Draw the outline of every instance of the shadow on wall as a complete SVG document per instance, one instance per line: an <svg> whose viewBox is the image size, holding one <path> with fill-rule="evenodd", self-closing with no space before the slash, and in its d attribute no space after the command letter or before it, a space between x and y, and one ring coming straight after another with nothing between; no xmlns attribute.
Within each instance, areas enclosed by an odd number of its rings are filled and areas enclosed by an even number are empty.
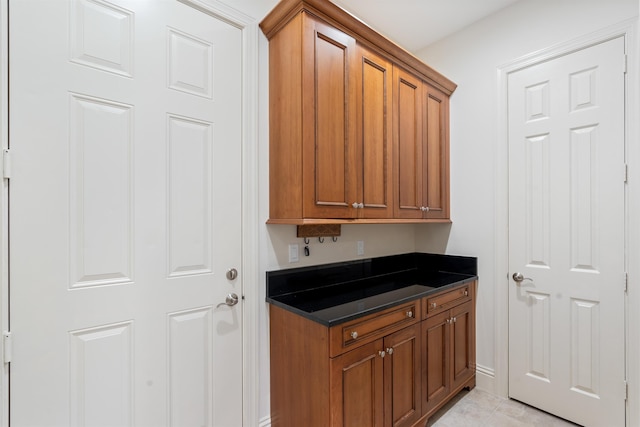
<svg viewBox="0 0 640 427"><path fill-rule="evenodd" d="M452 223L446 224L420 224L416 225L416 251L425 253L446 254L452 226Z"/></svg>

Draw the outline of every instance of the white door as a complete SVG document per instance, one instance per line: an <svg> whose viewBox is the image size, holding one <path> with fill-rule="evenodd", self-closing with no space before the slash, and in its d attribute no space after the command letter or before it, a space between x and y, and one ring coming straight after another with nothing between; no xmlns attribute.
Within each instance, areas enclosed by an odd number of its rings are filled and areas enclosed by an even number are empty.
<svg viewBox="0 0 640 427"><path fill-rule="evenodd" d="M10 183L10 324L14 339L10 378L10 414L12 426L213 426L236 427L242 425L242 304L222 306L228 294L241 295L241 30L191 6L188 1L166 0L10 0L10 142L14 170ZM227 279L226 270L236 268L239 278Z"/></svg>
<svg viewBox="0 0 640 427"><path fill-rule="evenodd" d="M509 393L511 397L577 423L589 426L625 426L625 349L624 345L625 270L624 75L624 39L620 37L513 73L508 77L509 133L509 275L521 274L523 278L511 278L509 293Z"/></svg>

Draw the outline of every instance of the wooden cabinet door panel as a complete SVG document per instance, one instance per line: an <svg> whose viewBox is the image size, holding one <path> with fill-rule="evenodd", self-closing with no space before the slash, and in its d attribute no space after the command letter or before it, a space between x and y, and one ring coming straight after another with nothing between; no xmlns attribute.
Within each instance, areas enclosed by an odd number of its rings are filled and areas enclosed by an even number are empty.
<svg viewBox="0 0 640 427"><path fill-rule="evenodd" d="M425 122L425 148L423 152L423 160L426 177L423 189L423 198L425 206L429 208L425 213L425 218L443 219L449 217L449 151L448 136L449 116L449 97L440 91L425 84L425 92L424 96L426 116Z"/></svg>
<svg viewBox="0 0 640 427"><path fill-rule="evenodd" d="M383 416L383 358L379 355L383 344L382 340L377 340L331 359L331 387L332 427L383 427Z"/></svg>
<svg viewBox="0 0 640 427"><path fill-rule="evenodd" d="M356 211L352 206L357 189L353 177L357 167L355 133L349 123L355 121L355 108L354 73L351 69L355 56L355 39L332 27L305 15L303 45L303 90L305 95L302 102L303 114L303 184L304 216L312 218L351 218Z"/></svg>
<svg viewBox="0 0 640 427"><path fill-rule="evenodd" d="M384 346L386 354L384 363L385 407L385 426L401 427L413 425L421 416L421 390L420 383L421 367L420 324L415 324L384 338Z"/></svg>
<svg viewBox="0 0 640 427"><path fill-rule="evenodd" d="M358 116L355 124L359 150L358 155L359 166L358 177L358 194L360 198L357 202L364 205L360 215L364 218L393 218L392 206L393 198L392 165L392 65L387 60L372 52L362 46L358 46L357 97Z"/></svg>
<svg viewBox="0 0 640 427"><path fill-rule="evenodd" d="M394 187L395 193L394 216L398 218L423 218L422 205L423 183L422 168L423 113L422 92L422 81L416 77L395 66L393 70L394 91L393 95L394 109Z"/></svg>
<svg viewBox="0 0 640 427"><path fill-rule="evenodd" d="M422 408L423 413L427 413L438 405L441 401L447 397L450 389L450 335L449 312L446 312L432 317L422 322L423 373Z"/></svg>
<svg viewBox="0 0 640 427"><path fill-rule="evenodd" d="M452 334L451 343L452 347L451 351L452 357L452 383L451 387L454 388L468 380L474 373L475 369L475 363L473 363L473 340L472 307L472 303L469 302L456 307L451 310L451 324Z"/></svg>

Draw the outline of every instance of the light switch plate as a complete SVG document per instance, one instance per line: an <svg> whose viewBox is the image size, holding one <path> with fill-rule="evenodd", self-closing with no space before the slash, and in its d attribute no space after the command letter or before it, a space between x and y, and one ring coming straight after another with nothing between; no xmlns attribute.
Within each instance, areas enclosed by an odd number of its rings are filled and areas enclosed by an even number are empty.
<svg viewBox="0 0 640 427"><path fill-rule="evenodd" d="M299 262L299 249L298 244L289 244L289 262L292 263Z"/></svg>

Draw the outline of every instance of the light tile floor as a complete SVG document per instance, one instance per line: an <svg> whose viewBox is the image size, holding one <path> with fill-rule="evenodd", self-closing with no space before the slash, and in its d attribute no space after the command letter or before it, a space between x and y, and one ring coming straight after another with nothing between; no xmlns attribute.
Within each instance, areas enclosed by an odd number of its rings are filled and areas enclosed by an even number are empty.
<svg viewBox="0 0 640 427"><path fill-rule="evenodd" d="M470 391L464 390L428 420L427 427L477 427L481 426L494 427L576 427L577 425L516 401L499 397L475 388Z"/></svg>

